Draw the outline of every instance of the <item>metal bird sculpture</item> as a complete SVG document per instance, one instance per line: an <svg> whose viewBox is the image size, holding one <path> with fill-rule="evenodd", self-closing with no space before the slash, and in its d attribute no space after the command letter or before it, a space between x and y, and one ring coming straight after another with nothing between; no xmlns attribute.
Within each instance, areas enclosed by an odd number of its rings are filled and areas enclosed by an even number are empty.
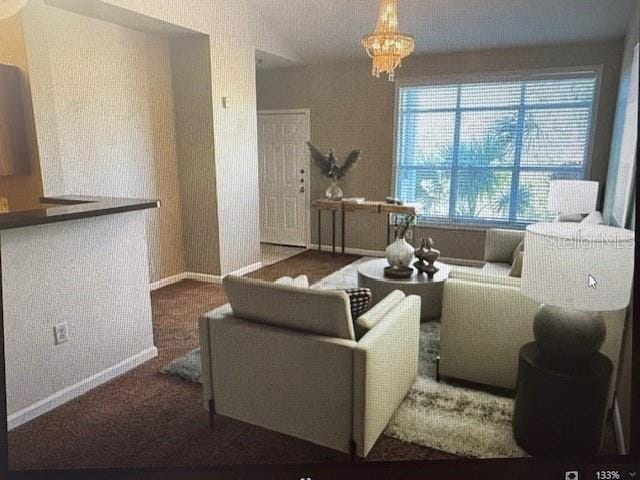
<svg viewBox="0 0 640 480"><path fill-rule="evenodd" d="M359 160L361 156L361 151L357 150L352 151L346 158L344 162L341 166L338 166L338 161L335 154L335 152L332 148L329 153L325 154L322 152L310 142L306 142L311 154L312 159L321 172L324 177L334 180L341 180L354 166Z"/></svg>

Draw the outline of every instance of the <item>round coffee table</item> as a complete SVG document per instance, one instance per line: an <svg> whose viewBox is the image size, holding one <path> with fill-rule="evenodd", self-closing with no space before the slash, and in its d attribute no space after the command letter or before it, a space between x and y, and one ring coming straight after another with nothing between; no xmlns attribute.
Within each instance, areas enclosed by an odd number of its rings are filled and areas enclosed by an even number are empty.
<svg viewBox="0 0 640 480"><path fill-rule="evenodd" d="M421 297L421 322L434 320L441 317L443 286L451 270L450 266L439 262L435 264L439 270L432 279L420 274L414 269L412 276L406 279L393 279L384 276L384 268L388 266L387 260L383 258L362 263L358 268L358 286L362 288L370 288L372 295L372 304L378 303L394 290L400 290L409 295L417 295Z"/></svg>

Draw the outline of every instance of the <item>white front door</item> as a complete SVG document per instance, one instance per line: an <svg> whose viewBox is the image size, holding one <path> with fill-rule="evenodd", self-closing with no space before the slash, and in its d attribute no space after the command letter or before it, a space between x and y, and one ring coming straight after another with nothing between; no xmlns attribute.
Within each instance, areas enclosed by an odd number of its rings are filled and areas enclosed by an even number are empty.
<svg viewBox="0 0 640 480"><path fill-rule="evenodd" d="M308 246L309 210L309 176L310 158L306 144L309 139L309 115L307 111L258 112L258 127L260 190L261 238L261 242L287 245Z"/></svg>

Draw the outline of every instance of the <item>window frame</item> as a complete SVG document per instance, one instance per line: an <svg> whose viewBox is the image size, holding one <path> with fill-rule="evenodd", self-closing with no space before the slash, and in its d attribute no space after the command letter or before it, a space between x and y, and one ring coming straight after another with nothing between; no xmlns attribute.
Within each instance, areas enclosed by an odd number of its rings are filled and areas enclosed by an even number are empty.
<svg viewBox="0 0 640 480"><path fill-rule="evenodd" d="M403 87L410 87L467 84L480 83L537 80L579 78L589 75L595 75L596 80L591 115L591 122L585 156L585 167L583 179L591 179L594 149L598 120L603 71L603 65L587 65L583 66L516 70L508 71L494 71L467 73L420 76L398 78L395 82L394 87L393 156L391 178L391 191L397 198L398 150L398 137L400 129L400 92ZM531 223L488 220L477 219L468 222L450 218L440 220L434 218L426 220L418 217L416 226L423 227L447 227L455 229L484 230L497 227L515 229L524 229Z"/></svg>

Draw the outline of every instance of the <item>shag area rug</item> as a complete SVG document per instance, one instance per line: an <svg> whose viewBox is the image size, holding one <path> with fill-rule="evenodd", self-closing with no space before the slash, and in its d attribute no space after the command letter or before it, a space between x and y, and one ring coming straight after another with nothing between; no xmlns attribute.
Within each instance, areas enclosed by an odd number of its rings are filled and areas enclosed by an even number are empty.
<svg viewBox="0 0 640 480"><path fill-rule="evenodd" d="M511 421L513 409L513 399L445 382L436 382L436 359L438 355L440 342L440 322L429 322L421 325L418 378L391 420L384 433L394 438L466 457L483 458L511 458L528 456L518 446L513 439ZM173 361L162 369L163 373L194 382L200 382L200 350L196 349L188 354ZM370 259L363 258L318 282L312 288L348 288L357 285L357 264ZM224 316L225 307L221 307L214 311Z"/></svg>

